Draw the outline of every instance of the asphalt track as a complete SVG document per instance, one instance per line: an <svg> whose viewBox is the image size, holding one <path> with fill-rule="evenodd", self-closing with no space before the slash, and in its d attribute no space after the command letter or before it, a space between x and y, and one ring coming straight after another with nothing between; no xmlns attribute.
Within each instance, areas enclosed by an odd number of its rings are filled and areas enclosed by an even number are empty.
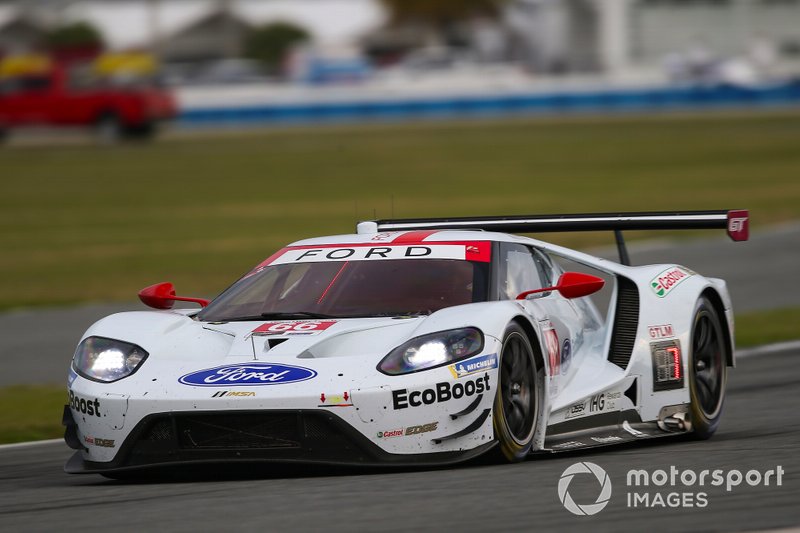
<svg viewBox="0 0 800 533"><path fill-rule="evenodd" d="M727 280L736 312L743 312L788 307L800 307L800 291L793 289L800 258L800 224L795 223L759 232L752 232L750 241L734 244L721 233L708 232L709 238L680 242L662 241L640 243L629 246L633 265L664 262L682 264L708 276L718 277ZM0 387L15 384L65 383L67 369L76 344L84 330L98 319L111 313L128 310L145 309L141 303L87 305L73 308L21 311L0 314ZM616 259L615 248L608 248L594 252L606 257Z"/></svg>
<svg viewBox="0 0 800 533"><path fill-rule="evenodd" d="M707 442L679 439L538 458L514 465L465 465L437 470L395 471L306 468L269 468L236 473L202 470L200 479L173 476L165 480L134 483L111 481L95 475L69 477L61 468L71 453L62 442L0 449L0 528L4 531L134 531L157 530L182 531L443 531L587 530L600 531L761 530L800 526L800 454L796 453L800 439L800 377L797 351L787 351L745 358L731 374L724 418L717 435ZM783 468L782 485L756 486L741 485L728 492L722 487L627 487L628 469L669 470L672 465L679 471L713 469L748 471ZM608 506L593 516L573 516L560 503L557 489L560 475L568 466L581 461L593 462L607 471L613 488ZM628 492L657 494L706 492L707 507L627 507ZM575 477L568 490L577 504L595 503L600 484L588 474Z"/></svg>

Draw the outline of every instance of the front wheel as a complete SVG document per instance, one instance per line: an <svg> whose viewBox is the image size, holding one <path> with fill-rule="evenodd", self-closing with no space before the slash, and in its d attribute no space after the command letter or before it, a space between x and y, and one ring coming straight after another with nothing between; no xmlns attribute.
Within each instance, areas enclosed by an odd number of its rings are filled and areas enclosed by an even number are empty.
<svg viewBox="0 0 800 533"><path fill-rule="evenodd" d="M724 333L719 315L709 300L704 297L696 303L692 331L688 373L691 401L691 420L695 437L706 440L713 435L717 428L721 417L724 402L727 373L727 345L723 337Z"/></svg>
<svg viewBox="0 0 800 533"><path fill-rule="evenodd" d="M530 451L533 443L540 408L539 389L537 382L537 374L538 370L533 348L527 335L517 323L511 323L505 331L500 358L499 385L494 404L493 417L495 435L499 442L499 449L505 459L510 462L522 461Z"/></svg>

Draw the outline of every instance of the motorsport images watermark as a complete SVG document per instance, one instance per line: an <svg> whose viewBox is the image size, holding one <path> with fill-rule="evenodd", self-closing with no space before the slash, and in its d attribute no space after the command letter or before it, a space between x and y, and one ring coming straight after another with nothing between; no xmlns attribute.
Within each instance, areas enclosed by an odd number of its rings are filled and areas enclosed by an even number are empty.
<svg viewBox="0 0 800 533"><path fill-rule="evenodd" d="M731 492L741 486L781 486L785 470L779 465L775 468L762 471L753 469L743 472L739 470L707 469L696 471L692 469L680 470L673 465L667 470L659 469L651 471L643 469L629 469L626 476L626 507L631 508L704 508L710 505L710 498L704 487L724 487L726 492ZM592 462L579 462L568 467L562 474L558 484L558 495L561 502L567 510L576 515L587 516L596 514L603 510L612 498L612 486L610 478L604 469ZM574 477L580 475L592 475L599 485L599 493L594 502L584 503L577 503L568 492Z"/></svg>

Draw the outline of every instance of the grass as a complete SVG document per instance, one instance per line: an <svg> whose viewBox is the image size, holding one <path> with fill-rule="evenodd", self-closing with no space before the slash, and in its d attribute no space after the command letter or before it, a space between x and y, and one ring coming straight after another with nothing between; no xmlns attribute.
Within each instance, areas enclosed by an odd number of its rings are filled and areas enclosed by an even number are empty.
<svg viewBox="0 0 800 533"><path fill-rule="evenodd" d="M60 423L63 406L66 402L66 392L63 386L16 386L0 388L0 444L62 437L64 429ZM800 308L736 315L736 340L738 349L749 347L766 343L800 339Z"/></svg>
<svg viewBox="0 0 800 533"><path fill-rule="evenodd" d="M0 152L0 308L106 300L130 300L140 287L164 280L174 281L181 293L213 295L284 243L304 237L353 231L356 220L392 216L441 216L630 210L751 208L755 227L800 217L800 113L725 117L710 115L692 118L621 118L606 120L523 120L382 126L290 129L213 137L175 138L152 144L114 147L23 147ZM608 242L608 235L573 235L555 239L571 246Z"/></svg>
<svg viewBox="0 0 800 533"><path fill-rule="evenodd" d="M737 348L750 347L770 343L800 339L800 308L789 308L740 314L736 316L736 338Z"/></svg>
<svg viewBox="0 0 800 533"><path fill-rule="evenodd" d="M26 385L0 388L0 443L9 443L57 438L63 436L65 430L61 424L61 417L67 396L64 386L41 385L31 386Z"/></svg>

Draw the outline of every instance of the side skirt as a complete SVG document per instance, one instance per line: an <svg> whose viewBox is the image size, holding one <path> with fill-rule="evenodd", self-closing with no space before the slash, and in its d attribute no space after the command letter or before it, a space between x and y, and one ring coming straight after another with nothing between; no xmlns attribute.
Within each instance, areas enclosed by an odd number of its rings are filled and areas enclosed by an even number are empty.
<svg viewBox="0 0 800 533"><path fill-rule="evenodd" d="M685 434L685 430L668 431L660 428L658 422L642 422L637 410L629 410L584 417L552 425L547 428L547 433L544 449L535 451L534 454L570 451L632 442Z"/></svg>

